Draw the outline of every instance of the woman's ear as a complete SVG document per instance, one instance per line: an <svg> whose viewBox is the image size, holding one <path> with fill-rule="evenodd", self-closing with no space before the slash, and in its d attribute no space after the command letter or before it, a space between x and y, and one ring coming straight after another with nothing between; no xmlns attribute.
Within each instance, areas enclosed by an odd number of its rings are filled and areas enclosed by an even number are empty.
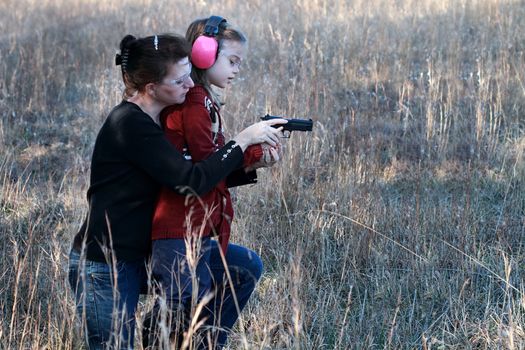
<svg viewBox="0 0 525 350"><path fill-rule="evenodd" d="M154 83L149 83L145 85L145 91L150 97L155 98L156 96L156 84Z"/></svg>

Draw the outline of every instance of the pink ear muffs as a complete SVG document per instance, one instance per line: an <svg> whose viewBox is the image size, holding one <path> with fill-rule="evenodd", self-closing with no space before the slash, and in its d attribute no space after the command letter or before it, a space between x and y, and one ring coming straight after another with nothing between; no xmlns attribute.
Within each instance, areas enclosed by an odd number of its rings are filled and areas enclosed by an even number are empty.
<svg viewBox="0 0 525 350"><path fill-rule="evenodd" d="M191 60L193 64L198 68L203 69L207 69L211 67L215 62L217 53L218 45L217 40L213 37L203 35L198 37L193 44L191 54Z"/></svg>
<svg viewBox="0 0 525 350"><path fill-rule="evenodd" d="M191 53L191 61L194 66L200 69L208 69L215 63L218 53L218 44L217 37L221 28L224 29L227 24L227 20L219 16L210 16L206 22L203 35L199 36L193 43Z"/></svg>

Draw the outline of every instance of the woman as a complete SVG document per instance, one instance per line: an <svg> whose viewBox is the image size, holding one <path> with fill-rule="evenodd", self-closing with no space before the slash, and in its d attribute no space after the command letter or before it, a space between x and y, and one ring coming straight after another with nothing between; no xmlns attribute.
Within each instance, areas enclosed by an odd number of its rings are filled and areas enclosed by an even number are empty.
<svg viewBox="0 0 525 350"><path fill-rule="evenodd" d="M190 48L182 36L158 35L142 38L126 35L119 44L121 53L116 56L116 64L121 66L125 90L124 100L112 110L98 134L92 156L90 184L87 194L89 211L80 231L76 234L70 254L69 281L75 293L78 313L85 325L89 349L117 348L122 349L133 348L135 321L134 317L139 295L146 285L146 259L150 251L151 222L156 199L161 186L166 186L181 194L196 193L200 195L208 192L220 181L228 176L231 183L242 184L250 181L244 171L235 171L243 165L243 152L250 145L265 142L276 147L279 143L280 130L270 126L285 121L259 122L245 129L207 159L195 164L187 160L166 139L159 125L159 112L169 105L182 103L189 88L193 87L190 64L188 58Z"/></svg>

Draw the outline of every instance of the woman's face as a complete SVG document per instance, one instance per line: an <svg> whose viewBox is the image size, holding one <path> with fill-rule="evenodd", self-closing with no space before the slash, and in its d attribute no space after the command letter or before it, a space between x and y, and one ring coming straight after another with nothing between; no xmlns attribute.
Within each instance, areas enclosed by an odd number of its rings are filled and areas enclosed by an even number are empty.
<svg viewBox="0 0 525 350"><path fill-rule="evenodd" d="M223 40L222 47L213 66L209 68L206 72L207 77L210 83L220 88L224 88L231 83L239 71L240 65L245 56L245 45L239 42L230 40Z"/></svg>
<svg viewBox="0 0 525 350"><path fill-rule="evenodd" d="M166 76L160 83L156 84L155 97L158 101L165 105L180 104L184 102L186 94L190 88L194 86L194 84L190 76L192 67L187 57L171 65L168 70L168 74Z"/></svg>

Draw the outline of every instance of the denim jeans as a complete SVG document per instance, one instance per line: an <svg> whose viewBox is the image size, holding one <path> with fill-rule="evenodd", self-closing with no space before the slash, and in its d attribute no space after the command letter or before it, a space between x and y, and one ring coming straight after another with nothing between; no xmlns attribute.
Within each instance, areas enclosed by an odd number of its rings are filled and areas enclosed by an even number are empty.
<svg viewBox="0 0 525 350"><path fill-rule="evenodd" d="M186 255L186 243L184 239L166 239L153 241L152 250L152 270L154 278L160 283L161 291L166 297L166 305L172 310L189 310L211 291L214 297L208 302L201 315L200 319L205 319L205 325L214 330L213 336L216 348L221 348L226 343L228 332L233 326L239 316L237 307L234 300L235 295L239 311L243 309L262 274L263 266L261 259L256 253L244 247L229 243L225 258L231 278L231 284L227 276L225 267L220 255L220 247L216 241L209 238L203 238L200 245L199 259L192 273ZM158 317L159 307L158 301L154 306L153 317ZM192 284L192 274L195 277ZM193 289L197 287L197 292Z"/></svg>
<svg viewBox="0 0 525 350"><path fill-rule="evenodd" d="M147 289L147 278L145 260L130 262L116 262L116 269L105 263L86 260L82 260L79 253L72 248L69 259L69 274L68 278L75 295L77 315L80 319L84 327L89 350L108 349L133 349L133 343L135 323L135 312L141 290Z"/></svg>

